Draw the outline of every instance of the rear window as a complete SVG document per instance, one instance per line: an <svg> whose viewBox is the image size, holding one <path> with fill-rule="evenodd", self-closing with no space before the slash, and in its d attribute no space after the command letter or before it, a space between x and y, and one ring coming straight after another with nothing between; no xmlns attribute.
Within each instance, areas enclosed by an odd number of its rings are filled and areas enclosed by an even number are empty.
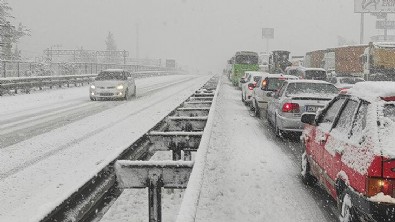
<svg viewBox="0 0 395 222"><path fill-rule="evenodd" d="M326 80L326 71L316 70L306 70L305 73L305 78L307 79L322 80Z"/></svg>
<svg viewBox="0 0 395 222"><path fill-rule="evenodd" d="M308 83L305 82L301 83L290 83L287 88L287 93L290 94L303 94L307 93L308 94L337 94L338 90L335 86L331 84L319 83Z"/></svg>
<svg viewBox="0 0 395 222"><path fill-rule="evenodd" d="M125 80L127 79L127 75L123 72L100 72L96 78L96 80Z"/></svg>
<svg viewBox="0 0 395 222"><path fill-rule="evenodd" d="M254 76L253 79L254 82L258 82L261 78L261 76Z"/></svg>
<svg viewBox="0 0 395 222"><path fill-rule="evenodd" d="M265 90L270 91L276 91L282 84L285 80L286 79L272 78L268 78L267 81L267 89Z"/></svg>
<svg viewBox="0 0 395 222"><path fill-rule="evenodd" d="M340 83L345 84L356 84L357 82L361 82L365 81L363 79L355 78L341 78L340 81Z"/></svg>

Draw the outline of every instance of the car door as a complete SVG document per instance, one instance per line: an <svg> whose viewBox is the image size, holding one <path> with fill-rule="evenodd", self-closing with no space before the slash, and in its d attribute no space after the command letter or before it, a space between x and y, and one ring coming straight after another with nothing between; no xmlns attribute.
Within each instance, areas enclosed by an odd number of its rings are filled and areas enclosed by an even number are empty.
<svg viewBox="0 0 395 222"><path fill-rule="evenodd" d="M285 81L281 87L280 87L279 91L275 92L272 99L268 102L268 110L267 108L268 116L268 120L272 123L274 124L275 120L275 118L276 110L279 105L278 105L282 95L283 95L285 90L287 86L287 84Z"/></svg>
<svg viewBox="0 0 395 222"><path fill-rule="evenodd" d="M318 116L317 126L312 133L306 136L313 138L308 138L308 142L307 146L309 147L312 160L313 160L312 169L320 180L321 182L325 181L323 177L324 165L323 157L325 146L325 142L326 144L332 126L336 119L340 110L343 106L346 100L346 97L337 97L331 101L326 109Z"/></svg>
<svg viewBox="0 0 395 222"><path fill-rule="evenodd" d="M335 183L337 177L341 169L342 163L341 165L342 152L345 147L350 146L349 139L351 134L351 130L356 113L360 102L352 99L347 99L343 107L340 112L336 118L332 128L330 131L325 143L325 146L323 150L323 159L322 157L324 173L325 184L334 197L336 196Z"/></svg>

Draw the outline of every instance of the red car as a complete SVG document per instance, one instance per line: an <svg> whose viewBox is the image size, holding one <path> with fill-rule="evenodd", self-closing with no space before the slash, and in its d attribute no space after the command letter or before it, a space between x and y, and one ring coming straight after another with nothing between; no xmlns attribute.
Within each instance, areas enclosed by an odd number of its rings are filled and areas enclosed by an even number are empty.
<svg viewBox="0 0 395 222"><path fill-rule="evenodd" d="M311 185L318 182L337 201L340 212L341 221L395 221L395 82L362 82L357 84L345 94L338 95L321 110L316 113L306 113L302 115L301 119L305 126L301 139L305 149L302 159L302 180L307 184Z"/></svg>

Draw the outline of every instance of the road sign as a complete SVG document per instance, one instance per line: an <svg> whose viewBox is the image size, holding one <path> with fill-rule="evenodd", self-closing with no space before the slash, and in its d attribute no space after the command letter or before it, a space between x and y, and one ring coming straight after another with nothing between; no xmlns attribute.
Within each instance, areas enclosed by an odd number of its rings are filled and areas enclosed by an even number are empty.
<svg viewBox="0 0 395 222"><path fill-rule="evenodd" d="M395 21L390 21L386 20L388 21L383 20L379 20L377 21L376 22L376 29L395 29Z"/></svg>
<svg viewBox="0 0 395 222"><path fill-rule="evenodd" d="M262 28L262 38L267 39L274 39L274 28Z"/></svg>
<svg viewBox="0 0 395 222"><path fill-rule="evenodd" d="M384 35L375 35L377 36L373 36L369 39L371 39L371 41L376 42L380 42L387 41L394 42L395 40L395 35L387 35L386 39Z"/></svg>
<svg viewBox="0 0 395 222"><path fill-rule="evenodd" d="M382 12L395 13L395 0L354 0L354 12L357 13L367 13Z"/></svg>

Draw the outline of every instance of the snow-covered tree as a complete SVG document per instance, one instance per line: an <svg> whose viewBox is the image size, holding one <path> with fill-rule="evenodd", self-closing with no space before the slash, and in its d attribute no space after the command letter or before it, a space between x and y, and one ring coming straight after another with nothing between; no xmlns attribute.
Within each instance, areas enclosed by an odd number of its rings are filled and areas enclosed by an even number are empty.
<svg viewBox="0 0 395 222"><path fill-rule="evenodd" d="M1 58L4 59L12 59L13 55L12 49L14 44L16 44L20 38L26 35L29 35L29 31L26 27L21 24L23 23L19 23L18 27L13 26L9 20L14 18L11 14L12 9L8 4L6 0L0 0L0 32L2 52Z"/></svg>

